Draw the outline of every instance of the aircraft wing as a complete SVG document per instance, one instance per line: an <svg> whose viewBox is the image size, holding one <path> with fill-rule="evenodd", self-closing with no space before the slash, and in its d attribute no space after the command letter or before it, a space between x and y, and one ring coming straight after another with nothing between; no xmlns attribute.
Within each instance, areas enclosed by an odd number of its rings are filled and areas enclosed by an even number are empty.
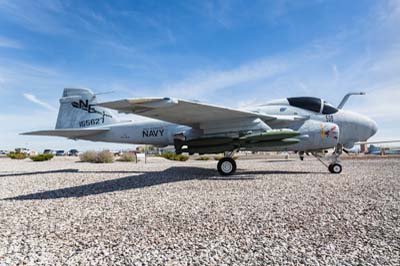
<svg viewBox="0 0 400 266"><path fill-rule="evenodd" d="M109 130L109 128L78 128L76 129L61 129L49 130L33 131L29 132L21 133L21 135L28 135L47 136L57 136L71 138L75 138L89 136L94 135L105 132Z"/></svg>
<svg viewBox="0 0 400 266"><path fill-rule="evenodd" d="M364 141L354 143L359 145L362 144L385 144L396 143L400 143L400 140L384 140L382 141Z"/></svg>
<svg viewBox="0 0 400 266"><path fill-rule="evenodd" d="M142 99L127 99L109 102L99 103L97 105L113 109L118 111L121 113L130 113L139 115L150 118L157 119L173 123L191 126L195 128L199 128L201 124L206 123L246 118L257 117L267 122L278 119L276 117L263 114L255 113L241 110L222 107L207 104L168 98L144 98Z"/></svg>

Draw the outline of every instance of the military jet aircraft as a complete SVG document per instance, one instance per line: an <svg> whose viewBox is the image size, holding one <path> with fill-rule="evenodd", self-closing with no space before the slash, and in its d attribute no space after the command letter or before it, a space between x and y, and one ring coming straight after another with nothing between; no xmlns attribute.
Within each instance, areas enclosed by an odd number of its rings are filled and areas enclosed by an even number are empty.
<svg viewBox="0 0 400 266"><path fill-rule="evenodd" d="M301 158L305 153L311 153L327 166L331 173L340 173L342 169L339 158L344 148L351 148L355 142L365 141L377 132L377 124L366 116L341 109L351 95L361 95L365 93L348 93L337 108L320 98L310 97L294 97L271 101L267 103L242 110L171 98L152 98L130 99L98 103L95 95L90 89L76 88L65 88L63 93L55 129L22 133L26 135L38 135L57 136L94 141L139 144L149 144L160 146L174 145L176 153L203 154L224 153L224 157L216 164L220 175L229 175L235 172L237 166L232 154L238 151L294 151L299 153ZM119 121L111 110L115 110L121 113L134 114L153 119L145 122ZM331 148L335 149L328 158L329 165L321 158L321 152Z"/></svg>

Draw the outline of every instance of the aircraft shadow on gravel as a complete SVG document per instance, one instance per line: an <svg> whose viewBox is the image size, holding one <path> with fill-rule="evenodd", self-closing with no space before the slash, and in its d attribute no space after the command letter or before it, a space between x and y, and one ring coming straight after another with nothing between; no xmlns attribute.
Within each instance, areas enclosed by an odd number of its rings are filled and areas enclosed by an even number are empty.
<svg viewBox="0 0 400 266"><path fill-rule="evenodd" d="M60 169L58 170L53 170L39 171L29 172L11 173L4 173L0 174L0 177L16 176L33 175L47 174L60 173L75 173L79 172L79 169Z"/></svg>
<svg viewBox="0 0 400 266"><path fill-rule="evenodd" d="M222 177L213 169L209 169L194 167L172 167L162 171L151 172L119 171L74 171L74 173L141 173L138 175L134 175L93 183L65 188L52 190L2 199L5 200L39 200L65 198L81 197L119 191L149 187L169 183L192 180L236 181L254 180L256 178L251 175L260 174L308 174L312 172L288 171L244 171L238 170L237 174L232 176ZM51 171L39 172L42 173L48 173ZM25 176L30 173L24 173Z"/></svg>

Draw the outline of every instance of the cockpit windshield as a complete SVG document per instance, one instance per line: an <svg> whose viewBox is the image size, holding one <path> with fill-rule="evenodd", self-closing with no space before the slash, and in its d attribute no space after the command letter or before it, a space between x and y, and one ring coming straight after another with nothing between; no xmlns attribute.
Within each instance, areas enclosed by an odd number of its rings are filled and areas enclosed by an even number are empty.
<svg viewBox="0 0 400 266"><path fill-rule="evenodd" d="M307 110L319 113L321 112L321 104L322 106L322 114L331 114L335 113L339 110L327 102L323 101L319 98L311 97L293 97L291 98L287 98L288 101L290 105L296 107Z"/></svg>
<svg viewBox="0 0 400 266"><path fill-rule="evenodd" d="M328 103L329 102L324 101L324 105L323 107L322 114L332 114L337 112L338 110L337 108Z"/></svg>
<svg viewBox="0 0 400 266"><path fill-rule="evenodd" d="M313 97L293 97L291 98L287 98L288 101L290 105L296 107L319 113L321 109L321 99Z"/></svg>

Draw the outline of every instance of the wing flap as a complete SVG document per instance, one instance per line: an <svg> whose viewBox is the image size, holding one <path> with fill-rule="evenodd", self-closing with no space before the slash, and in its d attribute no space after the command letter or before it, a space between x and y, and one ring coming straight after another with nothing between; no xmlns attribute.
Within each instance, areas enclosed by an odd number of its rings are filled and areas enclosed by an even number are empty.
<svg viewBox="0 0 400 266"><path fill-rule="evenodd" d="M44 136L55 136L71 138L75 138L89 136L99 134L105 132L109 130L109 128L87 128L83 129L62 129L48 130L34 131L21 133L21 135L25 135Z"/></svg>

